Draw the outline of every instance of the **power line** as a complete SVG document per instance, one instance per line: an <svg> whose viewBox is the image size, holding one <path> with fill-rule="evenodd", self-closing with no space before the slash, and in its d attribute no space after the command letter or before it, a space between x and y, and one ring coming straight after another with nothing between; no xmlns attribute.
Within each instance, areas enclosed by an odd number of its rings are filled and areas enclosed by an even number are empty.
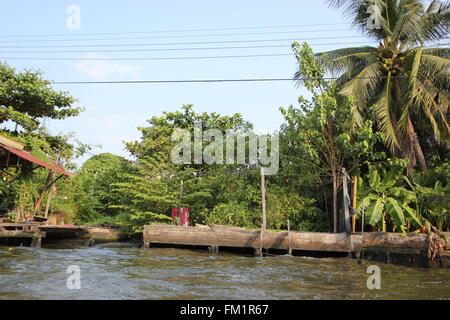
<svg viewBox="0 0 450 320"><path fill-rule="evenodd" d="M239 55L229 55L213 56L209 56L167 57L134 57L112 58L97 58L93 57L87 58L60 57L0 57L0 59L9 60L41 60L64 61L143 61L166 60L188 60L211 59L217 59L240 58L252 58L267 57L290 56L294 56L294 53L274 53L272 54L261 54ZM333 45L331 44L317 44L320 45ZM191 50L196 50L193 48L188 48ZM345 43L339 43L341 45Z"/></svg>
<svg viewBox="0 0 450 320"><path fill-rule="evenodd" d="M107 81L61 81L51 82L54 84L148 84L181 83L213 83L236 82L267 82L290 81L295 81L320 80L337 80L341 78L337 77L309 78L306 77L297 79L291 78L264 78L242 79L208 79L186 80L129 80ZM388 76L379 76L375 77L356 77L352 79L386 79ZM409 78L412 76L391 76L391 78ZM446 78L450 77L450 75L446 76L438 77L431 77L434 78ZM415 76L415 78L426 78L421 76ZM428 79L429 77L425 77Z"/></svg>
<svg viewBox="0 0 450 320"><path fill-rule="evenodd" d="M214 41L192 42L180 42L158 43L149 43L127 44L104 44L82 45L55 45L21 46L0 46L0 48L71 48L94 47L117 47L150 46L158 46L181 45L192 45L215 44L238 43L248 43L271 42L294 41L297 39L289 38L285 38L283 39L263 39L241 40ZM363 36L342 36L340 37L334 37L304 38L296 41L324 40L341 39L356 38L360 38Z"/></svg>
<svg viewBox="0 0 450 320"><path fill-rule="evenodd" d="M180 51L203 50L211 50L234 49L249 49L272 48L287 48L291 46L284 44L282 45L268 45L246 46L242 46L220 47L199 47L177 48L169 48L147 49L122 49L100 50L95 50L96 54L98 52L148 52L171 51ZM30 51L0 51L0 53L52 53L92 53L92 50L69 50L47 51Z"/></svg>
<svg viewBox="0 0 450 320"><path fill-rule="evenodd" d="M169 48L147 49L115 49L99 50L95 50L96 53L119 52L149 52L172 51L182 51L205 50L211 50L234 49L249 49L272 48L290 48L290 45L282 44L284 45L268 45L246 46L217 47L199 47L177 48ZM60 53L92 53L94 50L69 50L47 51L30 51L0 51L0 53L20 53L47 53L51 54ZM356 44L360 45L360 42L348 42L344 43L310 43L309 45L314 46L345 45L352 44Z"/></svg>
<svg viewBox="0 0 450 320"><path fill-rule="evenodd" d="M176 48L168 48L146 49L117 49L95 50L94 49L95 53L137 52L153 52L176 51L184 51L207 50L216 50L239 49L250 49L273 48L291 48L290 44L288 45L284 44L282 45L267 45L245 46L237 46L215 47L198 47ZM30 53L47 53L51 54L64 53L92 53L94 50L77 50L37 51L4 51L0 50L0 54L8 54L12 53L16 54L25 53L29 54ZM309 43L310 46L321 46L358 44L358 46L362 44L359 42L341 42L337 43ZM425 48L432 48L435 46L449 45L448 43L446 44L436 44L428 46L425 46Z"/></svg>
<svg viewBox="0 0 450 320"><path fill-rule="evenodd" d="M152 36L138 37L116 38L95 38L73 39L53 39L49 40L45 39L33 40L0 40L0 43L33 42L58 42L81 41L95 41L118 40L127 40L150 39L178 38L185 38L208 37L212 37L235 36L252 35L256 35L287 34L313 32L336 32L349 31L349 29L341 29L335 30L316 30L306 31L302 30L290 31L263 32L238 33L218 34L185 35L167 36ZM363 37L362 35L357 37Z"/></svg>
<svg viewBox="0 0 450 320"><path fill-rule="evenodd" d="M0 57L0 59L7 60L43 60L66 61L142 61L165 60L187 60L210 59L217 59L240 58L253 58L264 57L287 56L294 56L294 53L278 53L274 54L270 54L240 55L216 56L203 56L181 57L139 57L129 58L131 57L123 58L79 58L43 57Z"/></svg>
<svg viewBox="0 0 450 320"><path fill-rule="evenodd" d="M78 36L101 35L109 35L132 34L143 34L166 33L189 32L214 31L236 30L263 29L283 28L304 27L331 26L344 25L348 25L345 23L326 23L324 24L305 24L283 25L259 26L230 27L220 28L189 29L167 30L141 31L119 32L113 32L91 33L81 33L47 34L15 35L0 35L0 38L29 37L36 37L59 36Z"/></svg>

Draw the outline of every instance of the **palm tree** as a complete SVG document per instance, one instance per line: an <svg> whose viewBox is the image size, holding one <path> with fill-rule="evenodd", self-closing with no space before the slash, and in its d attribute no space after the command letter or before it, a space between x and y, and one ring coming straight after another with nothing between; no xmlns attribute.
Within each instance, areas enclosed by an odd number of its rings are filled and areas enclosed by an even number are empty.
<svg viewBox="0 0 450 320"><path fill-rule="evenodd" d="M450 15L450 3L433 0L426 9L419 0L327 0L332 7L341 8L352 20L352 24L360 29L365 34L379 43L378 47L367 46L341 49L319 54L319 59L324 67L339 78L340 94L346 96L352 96L357 100L358 109L354 113L354 125L361 125L363 117L373 117L380 131L384 133L385 141L394 156L399 156L410 160L409 172L417 164L422 171L427 169L424 152L418 137L418 126L429 128L431 130L422 136L426 144L440 143L448 139L450 131L448 115L450 83L449 73L450 65L450 48L429 48L430 44L448 38ZM300 79L302 75L297 71L295 78Z"/></svg>

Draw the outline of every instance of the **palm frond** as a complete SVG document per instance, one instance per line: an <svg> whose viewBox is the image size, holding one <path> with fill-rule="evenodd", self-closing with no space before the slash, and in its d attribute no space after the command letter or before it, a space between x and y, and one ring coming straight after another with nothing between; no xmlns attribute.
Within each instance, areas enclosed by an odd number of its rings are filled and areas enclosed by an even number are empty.
<svg viewBox="0 0 450 320"><path fill-rule="evenodd" d="M392 150L400 146L398 141L397 134L395 127L395 122L392 118L392 81L392 77L391 73L388 73L384 87L383 91L379 95L378 99L372 107L373 110L378 118L380 131L384 133L384 139L387 146Z"/></svg>
<svg viewBox="0 0 450 320"><path fill-rule="evenodd" d="M410 75L409 75L407 91L404 95L405 106L403 107L402 114L399 120L398 125L400 129L405 129L410 118L410 110L413 106L417 98L418 92L416 84L418 79L417 79L422 58L423 54L423 49L422 47L417 50L416 51L412 62Z"/></svg>
<svg viewBox="0 0 450 320"><path fill-rule="evenodd" d="M429 54L423 54L422 57L421 64L420 68L422 69L422 73L428 74L438 78L439 76L444 77L448 77L450 73L450 59L442 57Z"/></svg>
<svg viewBox="0 0 450 320"><path fill-rule="evenodd" d="M336 50L320 53L317 56L320 58L318 60L320 64L325 66L328 72L329 72L334 76L340 76L350 68L354 66L355 64L360 63L364 66L374 61L375 57L374 55L377 51L377 49L369 46L361 47L348 48Z"/></svg>
<svg viewBox="0 0 450 320"><path fill-rule="evenodd" d="M345 96L352 96L356 98L358 110L354 114L354 122L358 125L362 124L361 110L365 107L376 97L378 86L379 88L381 79L382 72L379 63L372 63L367 66L357 75L351 80L345 83L339 93Z"/></svg>
<svg viewBox="0 0 450 320"><path fill-rule="evenodd" d="M421 40L421 34L423 33L421 21L421 17L423 14L423 8L422 4L415 1L401 1L407 3L402 3L402 11L396 24L393 31L393 39L397 41L401 41L402 43L409 42L414 44Z"/></svg>
<svg viewBox="0 0 450 320"><path fill-rule="evenodd" d="M342 9L345 15L350 19L352 24L360 30L367 34L369 36L378 40L382 40L386 35L391 33L389 26L388 12L391 11L388 7L390 1L384 0L328 0L330 7ZM370 23L369 22L370 19L375 19L379 22L381 27L380 29L374 28L369 28ZM377 7L377 11L372 14L370 8Z"/></svg>

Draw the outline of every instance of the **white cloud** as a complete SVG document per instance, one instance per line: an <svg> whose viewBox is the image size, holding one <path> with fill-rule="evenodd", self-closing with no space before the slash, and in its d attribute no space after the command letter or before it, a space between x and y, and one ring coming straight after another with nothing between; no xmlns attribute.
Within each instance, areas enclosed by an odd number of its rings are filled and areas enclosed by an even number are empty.
<svg viewBox="0 0 450 320"><path fill-rule="evenodd" d="M94 59L92 60L84 60L76 63L76 67L84 73L98 81L107 81L111 75L125 75L134 77L138 75L138 68L129 64L117 63L111 61L105 60L94 60L97 59L107 59L107 57L96 53L89 53L83 58L88 59Z"/></svg>

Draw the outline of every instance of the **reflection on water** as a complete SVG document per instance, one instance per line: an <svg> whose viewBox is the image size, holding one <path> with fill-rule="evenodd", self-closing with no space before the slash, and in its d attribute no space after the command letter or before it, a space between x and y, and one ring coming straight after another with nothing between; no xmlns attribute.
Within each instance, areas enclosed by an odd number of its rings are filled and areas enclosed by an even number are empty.
<svg viewBox="0 0 450 320"><path fill-rule="evenodd" d="M66 249L39 249L22 247L11 250L6 247L0 247L0 299L450 299L450 269L421 269L390 265L366 261L364 265L359 265L356 260L344 258L308 258L283 256L260 258L223 253L213 254L208 252L173 249L142 249L124 244L110 244L88 248ZM367 290L366 282L369 275L365 272L370 264L378 264L381 268L381 290ZM70 290L66 288L67 268L71 265L78 265L81 270L81 290Z"/></svg>

